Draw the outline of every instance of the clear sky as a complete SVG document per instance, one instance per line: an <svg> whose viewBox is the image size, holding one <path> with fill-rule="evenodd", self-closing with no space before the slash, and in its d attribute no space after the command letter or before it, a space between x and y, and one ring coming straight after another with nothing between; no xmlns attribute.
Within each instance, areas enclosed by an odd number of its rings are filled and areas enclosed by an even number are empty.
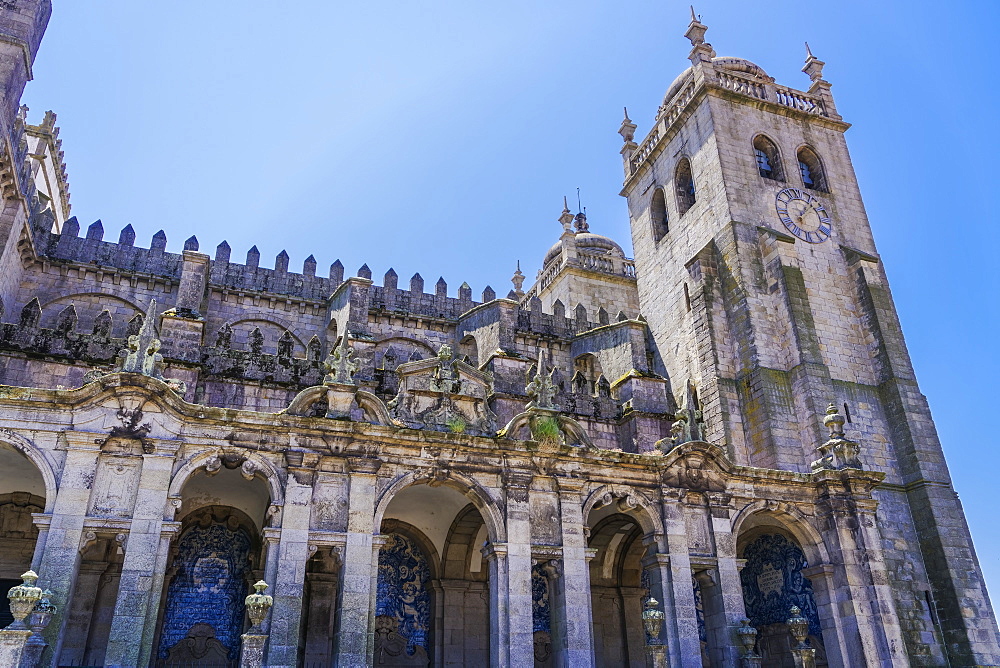
<svg viewBox="0 0 1000 668"><path fill-rule="evenodd" d="M630 246L617 131L625 105L644 136L668 85L686 65L688 4L662 1L439 2L218 0L58 0L25 97L35 123L47 108L59 113L74 207L83 227L100 217L111 241L130 222L142 246L162 227L174 252L194 233L207 253L226 238L237 261L255 243L266 267L285 248L295 271L312 252L322 272L339 257L350 274L367 262L377 280L392 266L403 284L418 270L430 286L443 274L452 295L465 280L478 296L487 283L505 295L517 259L530 279L558 234L562 197L581 189L592 230ZM803 40L822 61L840 112L854 125L847 136L880 253L884 259L922 390L928 396L994 597L1000 596L996 422L990 416L998 407L998 227L995 186L999 98L996 71L1000 2L964 0L947 3L907 0L828 2L713 0L697 4L717 54L749 58L783 83L805 89Z"/></svg>

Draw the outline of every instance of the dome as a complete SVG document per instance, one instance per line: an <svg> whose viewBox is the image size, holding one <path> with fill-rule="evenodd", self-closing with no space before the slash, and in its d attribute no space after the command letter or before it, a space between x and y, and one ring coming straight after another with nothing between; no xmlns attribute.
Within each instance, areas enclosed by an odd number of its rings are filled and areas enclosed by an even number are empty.
<svg viewBox="0 0 1000 668"><path fill-rule="evenodd" d="M719 69L737 72L748 75L760 80L769 82L773 80L761 67L746 59L734 57L713 57L712 64ZM663 106L667 105L671 99L687 82L691 74L690 66L680 74L670 85L663 100Z"/></svg>
<svg viewBox="0 0 1000 668"><path fill-rule="evenodd" d="M575 240L578 250L595 254L603 254L612 255L619 258L625 258L626 256L621 246L609 238L602 235L585 232L575 234ZM543 267L561 254L562 242L558 241L548 251L543 262Z"/></svg>

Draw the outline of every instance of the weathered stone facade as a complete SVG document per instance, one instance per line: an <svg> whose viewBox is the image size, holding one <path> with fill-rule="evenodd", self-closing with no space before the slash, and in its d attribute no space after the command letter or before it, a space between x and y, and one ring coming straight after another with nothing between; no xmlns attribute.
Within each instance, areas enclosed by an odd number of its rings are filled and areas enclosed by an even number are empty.
<svg viewBox="0 0 1000 668"><path fill-rule="evenodd" d="M338 261L321 277L311 256L296 274L283 252L267 270L254 247L241 265L224 241L210 258L192 236L180 254L168 252L162 231L143 249L129 226L109 242L99 220L84 232L70 215L68 183L52 114L32 127L18 101L49 14L48 0L19 0L0 7L3 65L0 249L0 581L8 589L31 568L55 610L38 603L31 627L0 630L0 658L23 665L510 666L966 666L1000 664L996 622L925 400L918 390L843 140L844 129L816 57L807 59L808 92L781 87L750 61L716 57L697 18L688 26L692 66L671 86L648 137L636 144L634 123L623 121L625 182L636 260L565 207L561 235L526 292L519 268L506 298L486 287L478 302L464 283L453 297L442 279L429 294L418 274L404 287L391 269L376 286L367 265L348 277Z"/></svg>

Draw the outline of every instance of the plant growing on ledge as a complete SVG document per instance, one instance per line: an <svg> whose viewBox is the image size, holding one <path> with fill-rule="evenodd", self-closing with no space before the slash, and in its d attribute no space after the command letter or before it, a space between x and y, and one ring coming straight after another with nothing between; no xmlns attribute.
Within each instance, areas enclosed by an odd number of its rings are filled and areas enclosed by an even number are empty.
<svg viewBox="0 0 1000 668"><path fill-rule="evenodd" d="M459 434L464 433L468 425L465 419L461 416L453 416L448 418L446 425L451 433Z"/></svg>
<svg viewBox="0 0 1000 668"><path fill-rule="evenodd" d="M553 443L558 444L562 442L562 430L556 418L552 417L540 417L530 422L530 428L532 439L541 443Z"/></svg>

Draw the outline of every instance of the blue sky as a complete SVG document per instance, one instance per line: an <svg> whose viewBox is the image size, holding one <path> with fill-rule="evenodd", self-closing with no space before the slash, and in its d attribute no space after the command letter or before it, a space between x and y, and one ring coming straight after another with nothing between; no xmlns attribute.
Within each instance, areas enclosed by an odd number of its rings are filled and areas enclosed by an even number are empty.
<svg viewBox="0 0 1000 668"><path fill-rule="evenodd" d="M159 2L58 0L25 97L35 123L47 108L58 112L68 165L74 212L84 226L101 217L109 239L130 222L142 246L162 227L174 252L194 233L209 254L226 238L237 260L255 243L266 267L285 248L295 271L313 253L322 272L339 257L350 273L366 262L377 278L394 266L403 285L416 270L431 284L443 274L452 293L467 280L477 296L486 284L505 294L517 259L531 278L558 232L562 196L581 190L592 229L630 245L617 131L624 105L644 137L667 86L686 65L688 5L675 2L365 2L225 0ZM928 396L994 597L1000 595L1000 537L994 517L997 453L994 421L1000 365L993 339L1000 324L995 166L998 144L996 63L1000 5L993 2L748 2L715 0L697 4L718 54L749 58L785 84L805 88L803 40L824 61L840 113L853 125L847 139L923 392Z"/></svg>

